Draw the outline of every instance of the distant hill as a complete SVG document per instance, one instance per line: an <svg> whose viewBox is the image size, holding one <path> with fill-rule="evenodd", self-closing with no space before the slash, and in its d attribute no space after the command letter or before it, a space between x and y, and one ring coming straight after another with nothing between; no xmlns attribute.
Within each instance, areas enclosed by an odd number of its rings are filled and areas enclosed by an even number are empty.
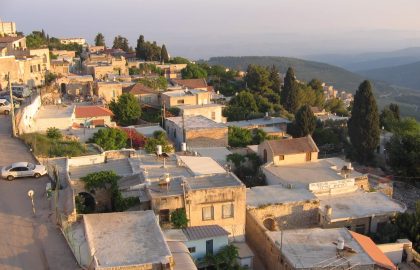
<svg viewBox="0 0 420 270"><path fill-rule="evenodd" d="M402 86L420 91L420 60L419 62L391 67L375 69L361 71L362 76L366 76L376 80L379 80L387 82L393 85L397 85Z"/></svg>
<svg viewBox="0 0 420 270"><path fill-rule="evenodd" d="M282 57L272 57L266 56L262 57L256 56L246 56L242 57L212 57L206 62L211 65L222 65L231 68L241 70L246 70L249 64L256 64L264 66L270 66L274 65L279 68L281 73L285 74L288 68L289 67L293 67L296 75L299 80L307 81L307 82L314 78L316 78L339 89L354 93L360 84L365 78L363 75L356 74L339 67L323 63L294 58Z"/></svg>
<svg viewBox="0 0 420 270"><path fill-rule="evenodd" d="M310 60L324 62L332 65L336 65L344 68L353 72L357 71L374 69L404 65L420 61L420 47L412 47L399 50L384 52L376 52L357 54L333 54L313 55L302 57Z"/></svg>
<svg viewBox="0 0 420 270"><path fill-rule="evenodd" d="M415 117L420 121L420 91L416 91L409 88L397 84L386 82L387 76L379 76L381 72L372 72L367 72L363 74L357 74L349 71L343 68L323 63L298 59L285 57L256 57L250 56L246 57L212 57L206 62L211 65L219 64L227 67L241 70L245 70L249 64L256 64L266 66L270 66L274 65L278 67L281 73L285 73L290 65L295 69L295 73L299 80L309 81L313 78L319 79L339 89L345 90L349 92L354 93L362 81L366 78L372 81L379 108L382 108L391 103L395 103L399 104L402 115ZM416 69L418 74L420 74L420 61L419 63L419 69ZM399 74L398 70L394 71ZM415 69L415 65L411 68ZM397 82L396 78L394 81Z"/></svg>

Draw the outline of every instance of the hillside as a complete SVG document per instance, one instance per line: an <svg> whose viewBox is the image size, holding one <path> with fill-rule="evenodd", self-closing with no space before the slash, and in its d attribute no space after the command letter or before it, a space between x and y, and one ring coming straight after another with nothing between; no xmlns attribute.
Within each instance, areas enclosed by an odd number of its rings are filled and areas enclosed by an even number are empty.
<svg viewBox="0 0 420 270"><path fill-rule="evenodd" d="M420 61L413 63L409 64L383 68L367 70L358 72L363 75L361 76L366 76L372 78L376 80L381 80L389 83L394 85L398 85L417 90L420 90Z"/></svg>
<svg viewBox="0 0 420 270"><path fill-rule="evenodd" d="M206 62L211 65L222 65L234 69L245 70L249 64L256 64L264 66L270 66L274 65L279 68L280 72L285 74L288 67L293 67L298 80L309 81L314 78L319 79L339 89L342 89L354 93L359 85L365 78L361 75L356 74L339 67L317 62L285 57L268 57L249 56L245 57L212 57Z"/></svg>
<svg viewBox="0 0 420 270"><path fill-rule="evenodd" d="M235 69L245 70L249 64L257 64L265 66L270 66L274 65L278 67L281 73L285 73L288 67L291 66L295 69L295 73L298 79L306 81L316 78L328 83L339 89L354 93L362 81L366 78L370 79L373 84L378 104L380 108L392 103L397 103L400 107L401 113L405 116L413 116L420 120L420 115L419 111L420 103L420 91L416 91L399 85L392 85L384 80L385 78L374 80L366 74L359 75L339 67L323 63L292 58L284 57L252 57L212 57L206 62L211 65L221 65ZM420 74L420 70L418 70L416 74Z"/></svg>

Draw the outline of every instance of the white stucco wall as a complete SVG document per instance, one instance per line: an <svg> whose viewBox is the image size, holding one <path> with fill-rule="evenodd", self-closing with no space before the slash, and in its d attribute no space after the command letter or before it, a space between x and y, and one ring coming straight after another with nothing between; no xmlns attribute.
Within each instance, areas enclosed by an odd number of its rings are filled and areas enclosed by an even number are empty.
<svg viewBox="0 0 420 270"><path fill-rule="evenodd" d="M200 259L205 257L206 253L206 241L209 240L213 240L213 251L215 255L221 248L222 248L227 245L228 245L228 236L221 236L219 237L203 239L192 241L185 242L187 248L195 247L196 251L193 253L191 253L191 256L195 259Z"/></svg>

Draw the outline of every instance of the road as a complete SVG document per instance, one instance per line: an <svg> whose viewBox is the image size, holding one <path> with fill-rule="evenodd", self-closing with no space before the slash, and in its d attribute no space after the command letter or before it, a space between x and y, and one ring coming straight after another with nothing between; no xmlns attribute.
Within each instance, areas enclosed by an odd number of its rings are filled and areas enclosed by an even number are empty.
<svg viewBox="0 0 420 270"><path fill-rule="evenodd" d="M45 175L39 179L26 178L16 179L10 182L0 178L0 269L9 269L13 270L22 269L29 269L33 270L44 269L67 269L74 270L79 268L64 238L55 224L49 202L46 198L45 187L49 180ZM11 133L10 116L0 115L0 167L19 161L24 161L35 162L34 158L23 143L17 139L11 138ZM31 189L35 191L34 202L37 215L33 215L31 202L26 193Z"/></svg>

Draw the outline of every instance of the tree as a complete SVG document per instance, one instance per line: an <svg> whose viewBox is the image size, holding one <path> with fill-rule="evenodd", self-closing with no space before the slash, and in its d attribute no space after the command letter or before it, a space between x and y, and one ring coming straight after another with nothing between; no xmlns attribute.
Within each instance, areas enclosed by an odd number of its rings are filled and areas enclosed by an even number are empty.
<svg viewBox="0 0 420 270"><path fill-rule="evenodd" d="M347 109L346 109L344 104L342 100L337 98L333 98L326 101L324 108L328 111L336 114L340 116L348 116L349 114Z"/></svg>
<svg viewBox="0 0 420 270"><path fill-rule="evenodd" d="M188 66L180 71L183 79L190 79L207 78L207 72L202 68L195 64L190 63L186 65Z"/></svg>
<svg viewBox="0 0 420 270"><path fill-rule="evenodd" d="M311 109L308 105L303 105L298 111L295 116L295 120L292 125L292 132L291 132L294 137L303 137L308 135L312 135L315 129L316 125L316 118L313 113Z"/></svg>
<svg viewBox="0 0 420 270"><path fill-rule="evenodd" d="M280 77L278 68L274 65L273 65L270 70L270 73L269 78L271 82L271 88L275 93L280 94L281 86L282 81Z"/></svg>
<svg viewBox="0 0 420 270"><path fill-rule="evenodd" d="M126 52L130 51L129 50L129 46L128 39L119 35L115 37L113 43L113 49L120 49Z"/></svg>
<svg viewBox="0 0 420 270"><path fill-rule="evenodd" d="M171 221L175 228L178 229L182 229L187 227L188 223L188 221L186 213L185 208L181 208L177 209L171 213Z"/></svg>
<svg viewBox="0 0 420 270"><path fill-rule="evenodd" d="M127 136L125 132L119 129L115 128L105 128L99 130L95 133L90 141L91 142L95 143L100 146L105 150L118 150L126 147L127 145Z"/></svg>
<svg viewBox="0 0 420 270"><path fill-rule="evenodd" d="M379 143L380 130L379 125L379 116L376 101L372 92L372 87L369 81L366 80L360 84L359 88L355 94L351 117L348 122L348 129L351 143L353 147L356 160L357 160L363 164L367 163L373 159L374 150L378 147Z"/></svg>
<svg viewBox="0 0 420 270"><path fill-rule="evenodd" d="M294 71L290 66L287 71L285 79L283 88L281 92L281 104L285 109L291 113L295 113L297 111L299 103L298 98L298 84L297 84L295 76Z"/></svg>
<svg viewBox="0 0 420 270"><path fill-rule="evenodd" d="M233 126L228 128L228 142L229 146L234 147L245 147L248 145L252 144L252 134L250 130L241 128L239 127Z"/></svg>
<svg viewBox="0 0 420 270"><path fill-rule="evenodd" d="M400 115L399 106L396 104L392 104L391 102L391 104L383 109L380 115L380 127L382 127L386 130L389 131L393 131L394 127L397 125L400 120Z"/></svg>
<svg viewBox="0 0 420 270"><path fill-rule="evenodd" d="M156 153L157 148L157 144L162 146L162 151L166 153L169 153L173 151L173 147L169 141L165 132L161 131L155 131L152 138L148 138L146 141L145 145L145 149L147 153Z"/></svg>
<svg viewBox="0 0 420 270"><path fill-rule="evenodd" d="M191 63L188 59L181 57L175 57L171 59L170 62L170 63L175 64L187 64Z"/></svg>
<svg viewBox="0 0 420 270"><path fill-rule="evenodd" d="M139 103L136 98L132 94L128 93L123 93L118 99L118 101L112 100L109 106L112 111L117 122L121 125L125 126L135 124L141 116L141 108Z"/></svg>
<svg viewBox="0 0 420 270"><path fill-rule="evenodd" d="M161 50L161 62L165 63L169 62L169 55L166 48L165 44L163 44Z"/></svg>
<svg viewBox="0 0 420 270"><path fill-rule="evenodd" d="M224 114L228 119L230 121L237 121L247 119L253 114L258 112L258 107L255 99L253 95L248 91L241 91L238 95L231 99L228 105L224 110Z"/></svg>
<svg viewBox="0 0 420 270"><path fill-rule="evenodd" d="M95 46L105 46L105 39L102 33L98 33L95 37Z"/></svg>
<svg viewBox="0 0 420 270"><path fill-rule="evenodd" d="M141 34L137 40L137 45L135 49L136 53L136 57L139 59L141 59L145 60L146 58L146 46L144 38L143 34L142 36Z"/></svg>
<svg viewBox="0 0 420 270"><path fill-rule="evenodd" d="M257 65L252 65L252 64L248 66L247 70L247 74L244 79L247 84L248 88L254 91L261 93L263 93L271 89L272 83L270 80L270 73L267 68Z"/></svg>
<svg viewBox="0 0 420 270"><path fill-rule="evenodd" d="M60 130L59 129L54 127L51 127L47 129L46 134L48 138L52 139L57 140L62 138L62 134Z"/></svg>

